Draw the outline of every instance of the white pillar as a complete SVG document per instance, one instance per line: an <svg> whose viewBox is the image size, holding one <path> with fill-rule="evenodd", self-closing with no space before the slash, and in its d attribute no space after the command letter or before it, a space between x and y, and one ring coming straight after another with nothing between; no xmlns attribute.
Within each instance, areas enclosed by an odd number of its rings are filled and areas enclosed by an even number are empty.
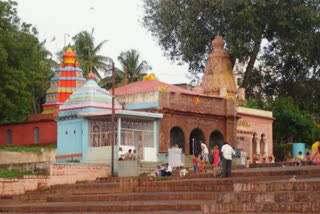
<svg viewBox="0 0 320 214"><path fill-rule="evenodd" d="M267 136L265 135L263 135L262 139L264 143L264 156L268 157L266 156L268 156L268 143Z"/></svg>
<svg viewBox="0 0 320 214"><path fill-rule="evenodd" d="M260 143L259 139L258 134L255 134L254 136L254 140L256 144L256 154L260 155Z"/></svg>

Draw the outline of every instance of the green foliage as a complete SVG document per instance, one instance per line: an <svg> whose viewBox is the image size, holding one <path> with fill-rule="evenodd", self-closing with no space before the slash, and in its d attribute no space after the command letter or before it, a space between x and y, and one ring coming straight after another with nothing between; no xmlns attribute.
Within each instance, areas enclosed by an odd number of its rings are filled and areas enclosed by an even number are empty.
<svg viewBox="0 0 320 214"><path fill-rule="evenodd" d="M13 1L0 1L0 124L20 121L24 121L30 113L41 113L41 106L45 99L45 94L46 90L49 86L48 82L53 73L51 69L54 64L50 57L50 53L44 48L45 41L40 43L37 38L37 31L30 24L20 23L16 10L16 3Z"/></svg>
<svg viewBox="0 0 320 214"><path fill-rule="evenodd" d="M0 178L14 178L21 177L25 175L32 175L32 172L30 171L23 171L21 172L13 170L4 170L0 171Z"/></svg>
<svg viewBox="0 0 320 214"><path fill-rule="evenodd" d="M304 112L301 111L298 106L294 104L293 98L279 98L273 103L272 107L273 115L278 120L274 124L274 131L275 143L289 142L293 143L294 142L303 142L307 144L312 144L319 136L319 128L310 116Z"/></svg>
<svg viewBox="0 0 320 214"><path fill-rule="evenodd" d="M160 45L168 56L172 59L188 63L190 72L195 79L199 73L203 72L207 56L212 49L210 42L219 32L226 41L226 49L230 53L233 64L237 59L246 65L245 71L240 71L242 78L242 87L246 88L247 95L255 96L266 87L268 92L276 93L273 82L278 83L285 91L289 91L282 83L292 83L283 80L290 78L299 80L300 76L309 77L311 73L319 78L319 68L320 38L319 29L320 19L319 10L320 0L303 0L281 1L258 0L253 1L245 0L181 0L177 1L167 0L144 0L145 15L143 19L143 24L157 39ZM254 63L259 58L263 66L254 71Z"/></svg>
<svg viewBox="0 0 320 214"><path fill-rule="evenodd" d="M122 84L130 83L142 80L145 75L146 77L148 71L152 69L145 60L141 60L140 53L139 55L138 51L131 49L133 50L130 50L125 52L121 52L120 56L118 56L118 59L121 65L121 69L116 68L115 77L115 82L117 86L121 85ZM101 81L100 84L101 85L107 88L111 88L112 86L112 80L111 76L108 76ZM125 70L127 70L127 79L125 79Z"/></svg>
<svg viewBox="0 0 320 214"><path fill-rule="evenodd" d="M100 81L101 77L99 71L101 71L104 73L110 73L110 72L112 61L109 57L103 56L98 54L101 49L103 46L107 41L105 40L101 42L100 42L96 47L94 43L93 30L91 34L87 31L82 31L73 37L74 43L75 41L74 48L77 55L77 58L83 71L85 76L86 76L91 70Z"/></svg>
<svg viewBox="0 0 320 214"><path fill-rule="evenodd" d="M15 151L19 152L23 151L26 152L41 152L41 149L55 149L58 147L55 145L49 145L45 146L8 146L0 147L0 150L9 151Z"/></svg>
<svg viewBox="0 0 320 214"><path fill-rule="evenodd" d="M286 161L286 160L288 153L292 153L292 144L275 144L273 147L273 153L276 158L276 161Z"/></svg>

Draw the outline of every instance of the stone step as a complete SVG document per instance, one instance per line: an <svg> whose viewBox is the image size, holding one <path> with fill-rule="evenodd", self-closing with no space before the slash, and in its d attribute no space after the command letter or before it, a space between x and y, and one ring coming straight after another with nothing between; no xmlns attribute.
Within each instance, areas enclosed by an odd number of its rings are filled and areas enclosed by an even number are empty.
<svg viewBox="0 0 320 214"><path fill-rule="evenodd" d="M259 212L263 213L284 212L288 212L293 213L291 212L304 213L319 213L320 207L320 202L281 202L279 203L227 203L221 204L223 203L209 204L205 204L201 207L204 213L215 213L219 212L224 213L226 212L231 213L255 213Z"/></svg>
<svg viewBox="0 0 320 214"><path fill-rule="evenodd" d="M89 195L67 196L48 196L47 199L48 202L75 202L98 201L140 201L165 200L215 200L217 194L206 192L152 192L148 193L141 193L119 194L97 195Z"/></svg>
<svg viewBox="0 0 320 214"><path fill-rule="evenodd" d="M208 201L182 201L178 200L176 201L155 201L157 202L149 201L137 201L101 202L69 202L71 203L59 202L30 204L12 205L5 205L0 207L0 212L23 212L27 213L50 212L105 212L114 213L114 212L153 211L201 211L201 206Z"/></svg>
<svg viewBox="0 0 320 214"><path fill-rule="evenodd" d="M196 214L203 213L200 211L139 211L121 212L115 212L117 211L111 213L116 214ZM109 213L111 212L79 212L82 214L98 214ZM59 212L59 214L70 214L70 212ZM13 212L16 214L25 214L25 212ZM49 212L37 212L37 214L46 214ZM274 213L277 214L279 213Z"/></svg>
<svg viewBox="0 0 320 214"><path fill-rule="evenodd" d="M195 183L190 183L190 185L175 185L175 183L168 183L161 185L146 186L142 186L136 187L134 191L139 192L165 192L170 191L174 192L179 191L191 191L214 192L234 192L232 191L239 192L264 192L269 191L267 192L280 191L297 191L316 190L320 190L320 183L318 178L317 181L307 181L303 180L295 182L282 181L276 182L271 181L269 182L247 182L249 183L240 182L232 184L211 184L203 185Z"/></svg>
<svg viewBox="0 0 320 214"><path fill-rule="evenodd" d="M311 195L309 191L298 191L294 192L290 191L280 191L278 192L250 192L246 193L240 192L161 192L139 193L124 194L92 195L84 195L70 196L56 195L47 197L47 202L76 202L99 201L138 201L149 200L147 201L156 200L211 200L217 203L248 203L255 202L253 203L278 202L313 202L315 198L320 198L320 191L314 191Z"/></svg>
<svg viewBox="0 0 320 214"><path fill-rule="evenodd" d="M84 189L101 188L118 188L119 186L119 182L110 182L108 183L82 183L78 184L60 185L56 185L50 188L53 189Z"/></svg>

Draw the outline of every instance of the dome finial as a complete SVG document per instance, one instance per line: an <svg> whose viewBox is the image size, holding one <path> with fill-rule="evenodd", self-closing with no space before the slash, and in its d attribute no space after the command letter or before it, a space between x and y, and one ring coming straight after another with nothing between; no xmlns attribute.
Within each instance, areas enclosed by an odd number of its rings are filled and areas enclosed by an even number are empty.
<svg viewBox="0 0 320 214"><path fill-rule="evenodd" d="M94 80L95 78L94 74L90 71L90 74L89 72L88 76L89 81L90 79Z"/></svg>
<svg viewBox="0 0 320 214"><path fill-rule="evenodd" d="M214 49L218 49L223 50L224 48L225 43L221 36L219 34L218 32L218 34L212 42L212 45Z"/></svg>

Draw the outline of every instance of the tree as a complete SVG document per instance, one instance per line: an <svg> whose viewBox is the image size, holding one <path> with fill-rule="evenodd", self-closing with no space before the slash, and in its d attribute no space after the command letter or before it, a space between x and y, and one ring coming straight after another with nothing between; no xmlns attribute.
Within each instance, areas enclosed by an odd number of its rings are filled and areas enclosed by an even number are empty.
<svg viewBox="0 0 320 214"><path fill-rule="evenodd" d="M8 1L6 2L0 1L0 123L7 123L11 122L24 121L30 113L39 113L42 111L39 107L44 102L45 92L49 86L48 82L48 78L52 73L51 66L53 61L48 57L48 53L43 46L44 42L41 44L37 38L37 30L29 24L25 23L21 23L16 11L16 2L12 1Z"/></svg>
<svg viewBox="0 0 320 214"><path fill-rule="evenodd" d="M125 52L121 52L119 56L118 57L121 67L121 69L117 68L115 70L115 83L117 86L142 80L145 75L146 77L147 73L146 72L152 69L145 60L141 61L139 53L135 50L130 50ZM107 88L111 88L112 86L112 77L110 76L106 76L99 84ZM127 72L127 78L126 80L125 72Z"/></svg>
<svg viewBox="0 0 320 214"><path fill-rule="evenodd" d="M243 74L242 87L246 88L249 96L251 95L252 85L250 86L254 69L254 65L259 56L266 56L274 58L282 57L264 50L263 47L270 47L290 55L294 53L301 56L299 60L303 62L306 57L309 61L308 68L316 67L319 76L319 57L314 53L319 53L319 46L316 41L319 41L319 10L320 0L294 0L288 1L248 0L200 0L196 1L192 0L144 0L145 15L143 19L144 26L157 38L160 45L171 59L185 62L189 64L189 71L195 77L201 72L203 72L206 58L212 47L210 43L214 36L220 33L226 41L227 45L227 51L230 53L233 64L237 58L242 63L246 64L246 68ZM292 75L301 72L296 70Z"/></svg>
<svg viewBox="0 0 320 214"><path fill-rule="evenodd" d="M127 51L125 52L121 52L120 57L119 55L118 59L122 67L123 71L127 70L127 79L128 83L139 81L143 79L143 77L147 75L147 73L146 72L152 69L145 60L140 61L140 55L137 51L132 49L132 50Z"/></svg>
<svg viewBox="0 0 320 214"><path fill-rule="evenodd" d="M87 31L82 31L73 37L74 43L75 41L74 47L81 67L84 72L84 75L87 76L88 72L92 71L99 80L101 79L100 71L104 73L108 73L110 71L111 65L112 60L108 57L102 55L98 55L99 52L103 46L107 41L105 40L101 42L100 42L96 47L94 43L93 30L91 34Z"/></svg>
<svg viewBox="0 0 320 214"><path fill-rule="evenodd" d="M292 97L285 97L277 98L274 100L270 99L266 100L256 97L248 100L246 107L252 108L256 108L268 110L273 112L273 115L276 119L273 125L273 140L275 144L283 144L297 142L303 142L310 145L315 141L319 139L320 135L320 126L317 125L313 117L307 112L301 110L298 105L296 105Z"/></svg>

